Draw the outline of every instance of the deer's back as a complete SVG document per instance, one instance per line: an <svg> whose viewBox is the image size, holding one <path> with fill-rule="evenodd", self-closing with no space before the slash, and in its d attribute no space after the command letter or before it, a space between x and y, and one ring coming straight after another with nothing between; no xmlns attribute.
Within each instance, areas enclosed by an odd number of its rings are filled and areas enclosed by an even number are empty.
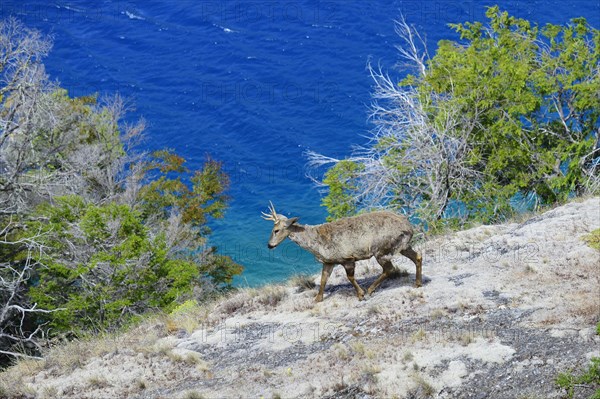
<svg viewBox="0 0 600 399"><path fill-rule="evenodd" d="M338 220L317 226L317 231L327 251L329 260L334 261L367 259L373 256L379 256L394 253L406 248L413 234L413 229L406 217L389 212L372 212Z"/></svg>

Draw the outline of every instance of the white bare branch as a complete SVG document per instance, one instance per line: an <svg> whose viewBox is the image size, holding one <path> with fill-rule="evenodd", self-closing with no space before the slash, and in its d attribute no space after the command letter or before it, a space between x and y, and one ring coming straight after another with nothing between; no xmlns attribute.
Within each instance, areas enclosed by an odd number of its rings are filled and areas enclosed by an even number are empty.
<svg viewBox="0 0 600 399"><path fill-rule="evenodd" d="M348 159L362 166L357 173L358 190L354 193L354 202L366 208L379 208L393 205L405 211L409 210L416 211L426 220L440 219L446 211L452 196L463 192L479 190L480 174L467 161L471 151L468 138L476 126L474 120L466 120L459 110L448 107L442 98L429 98L412 87L398 85L398 81L383 71L380 65L374 66L369 62L367 66L374 83L369 119L375 125L370 133L367 145L356 149ZM422 79L426 74L426 62L428 58L424 41L417 31L402 18L396 24L396 31L404 43L398 49L401 56L408 66L417 70ZM337 164L339 160L315 153L308 152L308 168L314 172L322 167ZM432 119L432 113L438 116ZM423 198L430 199L424 203Z"/></svg>
<svg viewBox="0 0 600 399"><path fill-rule="evenodd" d="M407 23L403 15L401 15L400 19L395 21L395 31L405 44L396 47L401 56L406 61L403 63L398 63L400 67L416 68L422 76L426 76L426 62L429 58L425 41L418 31L412 26Z"/></svg>

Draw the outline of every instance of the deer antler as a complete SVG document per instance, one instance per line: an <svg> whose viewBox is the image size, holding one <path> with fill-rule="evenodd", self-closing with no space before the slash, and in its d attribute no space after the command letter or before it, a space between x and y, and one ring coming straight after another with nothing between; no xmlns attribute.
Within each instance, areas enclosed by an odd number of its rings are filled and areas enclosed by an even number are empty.
<svg viewBox="0 0 600 399"><path fill-rule="evenodd" d="M271 201L269 201L270 205L269 210L270 210L270 214L264 213L266 212L261 212L263 216L262 215L263 219L272 221L276 222L278 221L278 217L276 212L274 206Z"/></svg>

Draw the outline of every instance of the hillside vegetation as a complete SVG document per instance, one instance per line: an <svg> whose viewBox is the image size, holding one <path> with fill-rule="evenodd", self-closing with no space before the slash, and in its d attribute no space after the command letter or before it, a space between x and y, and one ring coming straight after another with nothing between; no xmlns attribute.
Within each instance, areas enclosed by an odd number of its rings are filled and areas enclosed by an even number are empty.
<svg viewBox="0 0 600 399"><path fill-rule="evenodd" d="M199 170L189 170L184 159L168 148L148 154L141 150L145 121L126 122L127 102L120 97L100 98L95 94L74 98L46 75L43 60L52 46L49 38L11 18L0 22L0 369L0 397L83 398L311 397L504 398L600 397L599 311L600 181L600 31L578 17L563 25L538 26L489 6L486 21L450 25L460 38L441 41L431 58L418 32L402 19L396 26L404 45L398 48L406 68L397 79L368 64L374 82L371 141L342 160L309 153L311 169L328 166L319 180L328 190L323 200L331 220L382 207L408 215L416 227L424 260L424 286L414 289L413 265L399 258L397 275L365 302L357 301L341 270L332 278L324 303L313 303L315 277L298 277L286 285L233 290L232 281L244 268L209 245L210 221L225 216L229 180L220 163L208 157ZM362 262L358 274L363 287L374 281L381 269L373 262ZM520 223L524 213L552 209Z"/></svg>
<svg viewBox="0 0 600 399"><path fill-rule="evenodd" d="M0 375L0 395L10 397L71 398L117 398L328 397L467 398L566 398L567 391L554 383L560 373L582 374L594 357L600 357L600 337L597 330L600 317L600 252L590 246L590 239L600 227L600 197L570 203L520 222L482 226L440 237L422 244L424 280L423 288L414 288L414 266L406 259L397 259L398 277L388 281L366 301L359 302L342 269L335 269L322 303L313 302L315 277L293 279L289 284L252 289L242 289L208 305L186 304L167 315L151 318L129 332L88 340L78 340L51 348L44 360L25 360ZM372 262L362 262L357 269L357 280L365 287L382 271ZM600 391L598 375L591 382L574 385L573 398L587 398Z"/></svg>
<svg viewBox="0 0 600 399"><path fill-rule="evenodd" d="M46 75L42 60L51 48L50 40L13 19L0 22L0 369L16 358L38 357L47 338L80 336L94 332L114 330L149 311L170 310L187 299L203 299L228 288L234 275L241 273L242 267L207 245L208 221L223 216L227 203L226 191L229 181L219 162L208 158L200 170L188 170L184 159L168 149L149 154L139 150L145 127L143 119L133 124L124 120L127 104L118 96L101 99L96 95L74 98Z"/></svg>
<svg viewBox="0 0 600 399"><path fill-rule="evenodd" d="M573 196L596 194L600 191L600 95L600 31L582 18L575 18L565 25L538 24L511 15L495 6L487 9L485 21L450 24L449 35L453 40L439 40L435 53L430 55L419 31L403 19L398 20L395 27L400 39L398 78L383 71L380 65L368 65L374 86L370 116L373 128L368 134L370 140L344 159L335 159L314 153L309 154L313 167L328 167L321 182L328 189L323 201L332 218L347 216L366 209L384 207L406 213L430 231L446 227L456 228L476 222L499 223L526 209L533 210L565 201Z"/></svg>

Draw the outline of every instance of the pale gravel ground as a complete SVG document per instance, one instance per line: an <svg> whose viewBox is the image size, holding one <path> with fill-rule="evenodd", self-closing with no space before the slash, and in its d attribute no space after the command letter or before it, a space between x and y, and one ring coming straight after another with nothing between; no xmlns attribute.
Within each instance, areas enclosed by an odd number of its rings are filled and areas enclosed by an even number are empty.
<svg viewBox="0 0 600 399"><path fill-rule="evenodd" d="M414 288L414 266L407 260L398 258L397 267L409 270L409 275L385 282L368 300L359 303L341 267L336 268L327 288L324 303L313 304L315 290L300 292L293 286L264 288L264 292L242 291L212 308L200 329L190 334L181 331L168 336L142 329L135 333L150 336L146 349L135 335L118 342L105 356L87 359L66 373L47 368L33 376L23 377L24 390L38 397L117 398L186 398L194 392L205 398L242 397L286 397L511 398L556 398L562 395L552 382L559 371L584 368L592 356L600 356L600 338L595 333L595 325L600 319L600 254L581 241L584 235L600 227L600 197L562 206L519 224L482 226L429 241L422 246L424 287ZM357 266L357 280L365 288L382 269L372 263ZM580 389L575 396L582 399L591 392Z"/></svg>

